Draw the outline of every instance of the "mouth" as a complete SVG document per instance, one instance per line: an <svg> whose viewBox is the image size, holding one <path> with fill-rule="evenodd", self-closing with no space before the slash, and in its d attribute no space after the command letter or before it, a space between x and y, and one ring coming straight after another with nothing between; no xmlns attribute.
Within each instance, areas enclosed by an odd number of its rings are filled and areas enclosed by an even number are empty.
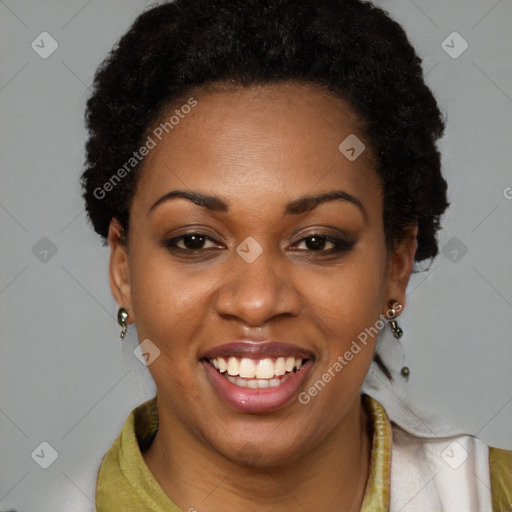
<svg viewBox="0 0 512 512"><path fill-rule="evenodd" d="M239 387L255 389L262 389L276 387L280 386L301 369L308 359L289 357L266 358L260 359L240 358L231 356L230 358L219 357L206 360L212 366L231 383Z"/></svg>
<svg viewBox="0 0 512 512"><path fill-rule="evenodd" d="M242 412L250 413L267 412L282 408L290 402L298 392L314 362L314 358L312 354L295 346L278 342L238 342L215 348L203 356L200 360L210 382L219 396L229 405Z"/></svg>

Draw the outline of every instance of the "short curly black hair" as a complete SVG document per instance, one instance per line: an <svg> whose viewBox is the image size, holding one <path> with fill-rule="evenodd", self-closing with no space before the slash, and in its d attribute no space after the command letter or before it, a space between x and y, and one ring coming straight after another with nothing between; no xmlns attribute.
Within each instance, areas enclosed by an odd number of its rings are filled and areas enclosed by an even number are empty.
<svg viewBox="0 0 512 512"><path fill-rule="evenodd" d="M149 129L172 104L194 89L215 84L239 86L259 85L285 81L320 85L348 102L364 126L364 134L377 158L376 169L383 185L385 238L388 245L402 238L408 227L418 224L416 262L435 257L438 252L436 234L440 227L440 218L448 206L446 182L441 173L441 158L435 142L444 134L445 123L432 92L425 83L420 59L411 45L402 27L383 10L364 0L177 0L151 8L139 16L99 68L95 76L93 92L87 103L86 121L90 136L86 144L86 166L81 179L87 212L95 230L106 243L110 221L116 217L127 233L130 206L140 173L140 164L106 193L97 193L132 156L146 138Z"/></svg>

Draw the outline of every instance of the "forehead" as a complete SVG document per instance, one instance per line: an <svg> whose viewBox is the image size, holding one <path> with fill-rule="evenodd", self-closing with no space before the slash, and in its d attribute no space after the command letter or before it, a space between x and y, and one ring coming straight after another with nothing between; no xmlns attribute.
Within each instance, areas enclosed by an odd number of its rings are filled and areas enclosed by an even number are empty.
<svg viewBox="0 0 512 512"><path fill-rule="evenodd" d="M227 87L194 91L180 102L175 103L152 128L150 135L155 143L145 160L136 196L145 203L173 188L186 188L236 198L251 196L267 201L279 193L284 202L296 196L335 187L344 187L347 191L372 200L372 196L380 195L380 185L375 171L374 158L368 144L356 159L349 159L344 151L347 145L361 144L355 148L359 151L365 146L360 120L346 102L316 86L288 83L245 87ZM196 103L192 108L184 108L191 97Z"/></svg>

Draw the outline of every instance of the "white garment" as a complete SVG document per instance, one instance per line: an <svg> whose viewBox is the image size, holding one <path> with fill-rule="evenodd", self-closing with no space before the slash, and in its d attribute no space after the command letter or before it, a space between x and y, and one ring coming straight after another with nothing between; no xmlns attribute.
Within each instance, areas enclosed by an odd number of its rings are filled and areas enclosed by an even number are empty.
<svg viewBox="0 0 512 512"><path fill-rule="evenodd" d="M477 438L467 435L454 436L450 438L427 439L418 437L405 431L398 426L393 425L393 436L391 474L391 501L390 512L492 512L488 455L488 446Z"/></svg>
<svg viewBox="0 0 512 512"><path fill-rule="evenodd" d="M393 336L388 325L380 331L377 352L393 375L394 383L390 382L379 367L373 362L361 390L379 401L385 409L392 424L391 495L390 512L492 512L489 464L489 447L475 436L465 434L433 412L419 406L421 399L405 389L404 379L398 374L403 361L399 343Z"/></svg>

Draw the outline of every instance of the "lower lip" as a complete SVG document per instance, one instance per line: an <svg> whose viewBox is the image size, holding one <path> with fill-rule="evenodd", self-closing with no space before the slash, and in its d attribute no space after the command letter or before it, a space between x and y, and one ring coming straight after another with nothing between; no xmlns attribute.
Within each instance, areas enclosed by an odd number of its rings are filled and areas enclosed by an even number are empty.
<svg viewBox="0 0 512 512"><path fill-rule="evenodd" d="M288 380L276 387L268 388L258 388L256 389L240 387L230 382L209 363L205 361L202 362L203 366L210 381L217 392L226 403L239 411L247 413L261 413L273 411L281 408L288 404L296 396L312 365L312 361L308 360L297 373L293 374Z"/></svg>

